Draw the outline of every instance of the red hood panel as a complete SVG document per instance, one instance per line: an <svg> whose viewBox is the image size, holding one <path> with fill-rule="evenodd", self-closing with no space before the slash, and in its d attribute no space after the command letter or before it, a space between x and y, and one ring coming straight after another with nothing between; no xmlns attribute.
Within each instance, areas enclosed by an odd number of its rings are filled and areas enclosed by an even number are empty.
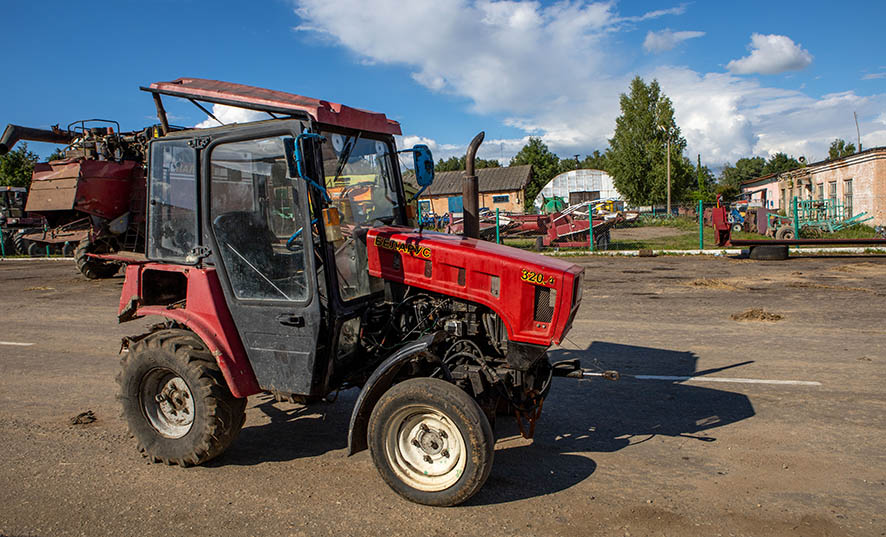
<svg viewBox="0 0 886 537"><path fill-rule="evenodd" d="M577 281L584 269L573 263L481 240L434 232L419 232L413 229L396 227L381 227L370 230L367 235L367 247L370 275L459 298L487 306L499 315L507 327L509 340L544 345L559 343L569 328L573 313L579 305L573 296L581 282Z"/></svg>

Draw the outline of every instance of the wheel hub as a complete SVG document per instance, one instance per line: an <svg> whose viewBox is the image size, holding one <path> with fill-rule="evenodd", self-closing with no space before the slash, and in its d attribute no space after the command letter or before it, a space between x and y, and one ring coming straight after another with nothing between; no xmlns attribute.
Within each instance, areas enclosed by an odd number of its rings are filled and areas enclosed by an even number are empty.
<svg viewBox="0 0 886 537"><path fill-rule="evenodd" d="M140 395L142 409L150 424L162 435L171 438L179 438L185 435L190 429L194 420L195 406L193 396L184 380L168 369L156 369L151 371L143 378Z"/></svg>
<svg viewBox="0 0 886 537"><path fill-rule="evenodd" d="M434 431L430 429L426 431L420 430L417 435L416 439L421 449L427 454L432 456L442 452L444 448L444 441L439 431Z"/></svg>
<svg viewBox="0 0 886 537"><path fill-rule="evenodd" d="M391 427L387 442L387 453L393 469L403 480L419 490L432 491L442 490L454 484L463 474L466 462L464 442L458 429L446 416L435 409L425 407L417 408L413 407L401 410L395 417L400 427Z"/></svg>

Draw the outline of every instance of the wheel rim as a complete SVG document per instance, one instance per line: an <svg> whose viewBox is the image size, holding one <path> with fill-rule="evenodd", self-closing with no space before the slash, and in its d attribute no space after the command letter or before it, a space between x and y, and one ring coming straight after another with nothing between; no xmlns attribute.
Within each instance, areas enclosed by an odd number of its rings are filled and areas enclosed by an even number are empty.
<svg viewBox="0 0 886 537"><path fill-rule="evenodd" d="M447 489L456 483L463 475L467 460L464 438L456 425L444 414L437 409L422 405L411 405L400 409L390 420L385 439L385 454L388 464L400 480L409 486L418 490L429 492L435 492Z"/></svg>
<svg viewBox="0 0 886 537"><path fill-rule="evenodd" d="M170 369L158 368L150 371L143 377L139 391L140 404L145 417L154 429L163 436L169 438L180 438L184 436L190 431L194 418L194 398L186 382Z"/></svg>

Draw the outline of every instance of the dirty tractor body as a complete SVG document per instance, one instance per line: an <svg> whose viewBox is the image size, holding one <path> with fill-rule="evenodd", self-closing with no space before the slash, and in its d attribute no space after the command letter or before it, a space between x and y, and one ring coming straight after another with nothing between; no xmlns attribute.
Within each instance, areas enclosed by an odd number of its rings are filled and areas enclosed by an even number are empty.
<svg viewBox="0 0 886 537"><path fill-rule="evenodd" d="M125 339L119 385L124 414L142 452L154 461L187 465L200 464L224 452L243 425L246 397L262 392L307 405L342 389L360 388L349 426L348 453L369 449L383 479L404 498L431 505L455 505L482 488L492 466L495 416L506 414L534 424L555 373L545 351L567 334L580 304L582 269L574 264L475 239L423 231L409 225L412 214L403 187L394 139L400 126L388 120L374 122L348 108L349 118L334 117L337 105L330 105L322 123L311 113L254 123L171 133L151 141L148 158L147 261L128 263L119 309L120 322L148 316L165 318L148 333ZM430 158L425 147L413 151Z"/></svg>

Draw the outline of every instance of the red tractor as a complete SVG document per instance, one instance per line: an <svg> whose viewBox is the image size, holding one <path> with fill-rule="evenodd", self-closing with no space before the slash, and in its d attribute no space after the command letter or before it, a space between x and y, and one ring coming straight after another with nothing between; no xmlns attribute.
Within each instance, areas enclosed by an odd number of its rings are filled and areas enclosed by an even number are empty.
<svg viewBox="0 0 886 537"><path fill-rule="evenodd" d="M361 388L349 423L348 454L368 449L382 477L393 490L409 500L430 505L455 505L473 496L488 479L493 460L493 420L505 413L534 424L555 375L583 376L576 361L551 365L546 349L565 338L580 305L583 268L567 262L472 238L423 231L408 225L413 215L404 192L394 137L400 125L379 114L286 93L210 80L181 79L151 85L162 124L166 124L161 94L262 110L277 117L266 121L168 133L150 141L147 170L147 260L128 264L119 309L120 323L151 315L166 319L147 333L125 339L119 386L124 415L142 453L153 461L184 466L201 464L223 453L243 427L247 397L265 391L307 405L343 388ZM433 158L425 145L412 148L418 184L428 186L433 179Z"/></svg>

